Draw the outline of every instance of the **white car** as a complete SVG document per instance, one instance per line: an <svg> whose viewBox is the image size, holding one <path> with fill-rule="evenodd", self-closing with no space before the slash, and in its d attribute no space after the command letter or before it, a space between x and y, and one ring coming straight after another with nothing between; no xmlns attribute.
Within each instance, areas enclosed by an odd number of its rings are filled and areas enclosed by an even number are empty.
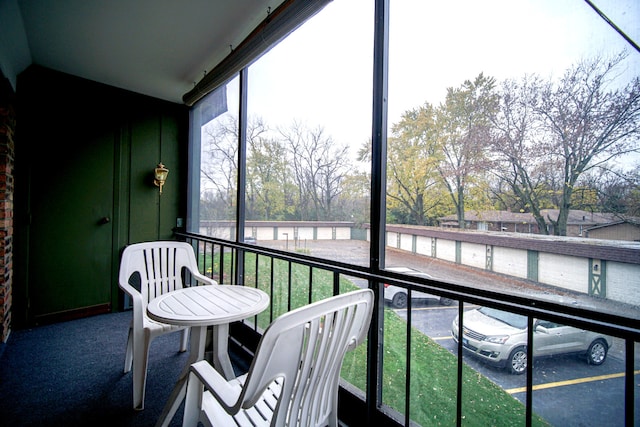
<svg viewBox="0 0 640 427"><path fill-rule="evenodd" d="M396 286L388 284L384 284L384 296L385 300L390 301L392 306L395 308L404 308L407 306L408 292L406 288ZM409 267L390 267L385 270L397 273L407 274L407 275L432 279L432 277L428 274ZM452 304L453 300L445 297L441 297L417 291L412 291L412 299L438 299L441 305L448 306Z"/></svg>
<svg viewBox="0 0 640 427"><path fill-rule="evenodd" d="M464 318L462 342L463 348L475 356L492 364L507 368L511 374L522 374L526 372L527 362L527 317L522 315L487 307L482 307L464 312ZM586 359L589 364L598 365L604 363L613 340L608 336L545 320L534 319L533 346L533 357L573 353L586 355ZM452 337L458 342L459 319L457 315L452 324Z"/></svg>

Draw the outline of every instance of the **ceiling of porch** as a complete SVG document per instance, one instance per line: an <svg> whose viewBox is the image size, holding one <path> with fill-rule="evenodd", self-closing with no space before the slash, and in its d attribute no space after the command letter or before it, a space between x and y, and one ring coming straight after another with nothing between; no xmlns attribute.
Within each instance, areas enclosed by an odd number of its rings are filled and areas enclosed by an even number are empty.
<svg viewBox="0 0 640 427"><path fill-rule="evenodd" d="M170 0L55 0L16 0L27 40L13 40L18 49L21 45L27 63L39 65L80 77L154 97L180 103L184 94L236 46L266 17L269 9L274 10L283 0L190 0L185 2Z"/></svg>

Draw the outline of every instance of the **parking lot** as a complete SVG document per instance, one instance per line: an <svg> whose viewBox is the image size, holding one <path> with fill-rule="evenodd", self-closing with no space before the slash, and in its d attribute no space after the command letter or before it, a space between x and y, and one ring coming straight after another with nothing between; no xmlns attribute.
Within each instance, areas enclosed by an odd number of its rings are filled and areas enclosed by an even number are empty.
<svg viewBox="0 0 640 427"><path fill-rule="evenodd" d="M605 363L599 366L592 366L576 355L565 355L533 360L533 410L553 425L624 425L624 342L616 338ZM621 314L638 317L638 309L624 304L598 299L492 273L459 266L439 260L398 250L388 250L386 254L386 266L406 266L425 272L439 280L507 293L511 293ZM412 322L415 327L456 355L457 345L451 335L451 323L458 311L457 302L448 307L440 306L436 300L414 300L412 307ZM362 265L366 265L369 256L367 243L356 241L314 241L299 243L297 248L315 256ZM486 364L466 354L463 361L524 403L526 375L512 375L504 370ZM640 346L636 343L635 366L640 368ZM285 249L282 241L270 242L269 246ZM406 319L406 309L393 309L401 317ZM635 410L635 424L640 426L640 410ZM636 408L640 408L640 393L636 393ZM296 249L289 241L288 251ZM469 304L464 310L474 308Z"/></svg>
<svg viewBox="0 0 640 427"><path fill-rule="evenodd" d="M533 370L533 410L554 426L577 425L624 425L624 358L620 358L620 352L611 351L603 365L595 366L587 364L585 358L578 355L564 355L534 359ZM457 356L457 344L451 336L451 324L458 311L457 304L447 307L439 305L435 300L414 300L412 304L412 325L430 337L453 354ZM464 362L498 385L524 404L526 397L526 375L511 375L507 370L490 365L464 352ZM407 309L394 309L390 307L402 318L407 319ZM640 414L636 412L636 425L640 425ZM640 396L636 396L636 407L640 407ZM465 305L465 311L476 307L472 305Z"/></svg>
<svg viewBox="0 0 640 427"><path fill-rule="evenodd" d="M633 318L640 319L640 308L617 302L594 298L586 295L537 284L530 281L523 280L459 265L422 255L418 255L395 249L388 249L385 255L385 263L387 267L398 266L404 266L413 268L431 275L434 279L473 287L479 289L486 289L561 303L577 307L581 306L601 312L608 312ZM300 250L319 257L360 265L367 265L369 254L368 242L353 240L322 240L297 242L280 240L257 243L261 245L286 250ZM624 359L624 342L616 339L612 352ZM640 366L640 344L636 344L635 359L636 366Z"/></svg>

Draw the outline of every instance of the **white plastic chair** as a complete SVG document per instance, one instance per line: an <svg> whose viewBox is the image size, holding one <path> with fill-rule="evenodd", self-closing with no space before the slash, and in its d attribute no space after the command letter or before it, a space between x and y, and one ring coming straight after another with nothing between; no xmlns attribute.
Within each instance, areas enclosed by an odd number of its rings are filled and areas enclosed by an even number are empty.
<svg viewBox="0 0 640 427"><path fill-rule="evenodd" d="M200 420L205 426L249 425L254 426L337 426L337 402L340 371L345 353L359 345L366 337L371 319L374 293L367 289L336 296L296 309L277 318L266 330L261 340L248 373L235 379L228 381L205 360L193 364L189 374L183 421L183 426L195 427Z"/></svg>
<svg viewBox="0 0 640 427"><path fill-rule="evenodd" d="M151 342L157 336L171 332L182 331L181 352L186 351L189 332L188 328L165 324L150 319L147 315L147 303L160 294L184 287L183 275L187 269L194 281L209 285L216 285L216 281L203 275L199 271L192 246L186 242L166 241L136 243L126 247L122 253L119 276L119 287L131 297L133 306L133 317L129 331L125 360L124 373L129 372L133 368L133 409L143 410L144 406L148 356ZM131 285L139 280L140 290ZM137 272L139 278L135 277Z"/></svg>

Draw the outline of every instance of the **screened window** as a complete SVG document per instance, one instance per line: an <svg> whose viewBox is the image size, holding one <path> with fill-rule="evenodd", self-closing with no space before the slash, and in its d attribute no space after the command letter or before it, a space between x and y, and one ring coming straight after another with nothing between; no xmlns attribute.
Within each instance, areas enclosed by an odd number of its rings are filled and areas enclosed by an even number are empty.
<svg viewBox="0 0 640 427"><path fill-rule="evenodd" d="M612 230L640 212L634 194L638 186L640 52L584 1L488 2L466 1L435 2L391 0L389 14L389 71L386 206L386 266L412 268L435 279L474 288L637 317L630 286L640 287L640 277L630 279L623 271L637 271L638 265L624 261L640 249L631 233L623 240ZM415 291L396 306L397 288L387 287L384 298L397 315L412 320L412 326L435 340L442 347L457 355L458 304L465 312L463 325L464 363L462 397L462 416L478 424L495 425L494 404L526 403L527 317L458 301L448 306ZM624 341L567 326L551 329L538 323L533 338L533 424L546 420L555 426L583 423L623 423L623 380L592 382L590 377L624 372ZM399 400L396 385L383 387L383 400L421 425L428 425L439 411L431 405L435 393L425 391L419 374L409 380L411 394ZM640 39L640 6L634 1L597 1L593 2L632 40ZM437 360L430 346L419 346L418 334L413 334L412 372L418 371L426 360ZM502 412L499 424L523 423L524 413L515 405L509 421ZM444 363L437 381L452 394L447 379L451 373ZM389 374L383 384L393 383L395 360L384 361ZM588 229L603 230L600 242L584 238ZM606 405L617 410L597 412L603 395L614 396ZM567 405L567 396L580 396L581 405ZM569 387L563 381L575 381L582 385ZM395 332L387 326L386 340ZM493 389L497 383L504 394Z"/></svg>
<svg viewBox="0 0 640 427"><path fill-rule="evenodd" d="M220 238L235 240L237 196L239 133L238 113L239 109L239 78L237 77L213 91L197 104L191 113L191 142L190 146L192 169L190 180L190 209L188 225L189 231Z"/></svg>
<svg viewBox="0 0 640 427"><path fill-rule="evenodd" d="M374 0L335 0L249 66L238 77L211 94L193 109L192 166L190 231L360 266L406 281L397 285L382 282L384 315L379 353L365 355L381 362L375 401L405 424L454 425L459 410L464 424L524 425L528 410L534 425L623 424L626 357L623 339L547 319L535 319L499 303L512 300L550 303L561 312L569 307L636 319L640 318L639 195L640 52L631 40L639 40L640 5L633 1L598 1L596 6L617 26L616 30L585 1L498 2L389 0L388 21L374 18ZM282 311L334 291L334 276L320 277L308 266L286 266L289 277L272 288ZM340 276L340 290L369 286L373 281ZM374 25L389 22L377 39L384 54L374 58ZM384 194L379 208L371 188L380 179ZM385 154L382 167L372 166L376 149ZM377 248L371 234L377 230L383 236ZM476 303L489 292L488 306ZM379 213L383 224L371 224ZM294 293L304 294L291 305Z"/></svg>
<svg viewBox="0 0 640 427"><path fill-rule="evenodd" d="M366 265L368 261L368 230L370 202L370 167L368 152L371 130L371 106L373 3L364 0L345 2L333 2L250 66L247 75L248 81L246 139L246 184L243 188L245 207L244 240L248 242L287 250L300 251L325 258L343 257L331 247L354 248L352 262ZM203 234L234 239L232 224L235 218L238 141L238 84L237 79L202 100L196 110L210 110L210 104L226 97L227 108L209 122L200 124L201 152L199 217L192 220ZM360 31L351 31L355 25Z"/></svg>

